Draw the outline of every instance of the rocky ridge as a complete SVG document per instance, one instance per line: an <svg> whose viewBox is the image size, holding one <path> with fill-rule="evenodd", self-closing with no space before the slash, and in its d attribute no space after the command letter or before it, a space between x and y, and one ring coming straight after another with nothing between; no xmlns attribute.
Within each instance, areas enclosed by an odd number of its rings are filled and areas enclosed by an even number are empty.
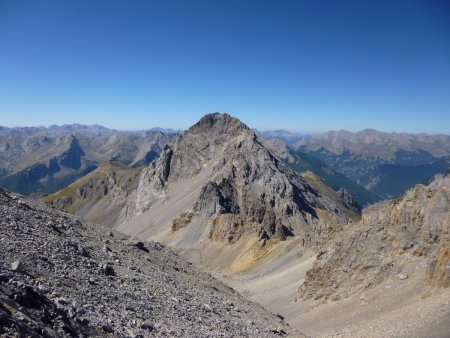
<svg viewBox="0 0 450 338"><path fill-rule="evenodd" d="M361 222L335 233L334 243L322 246L317 260L312 269L307 272L304 284L300 287L300 292L303 297L325 298L347 296L378 284L390 277L397 276L401 279L406 279L409 275L402 270L417 261L420 266L426 266L421 270L431 285L450 287L450 175L438 175L429 185L418 185L409 191L400 199L378 203L364 210Z"/></svg>
<svg viewBox="0 0 450 338"><path fill-rule="evenodd" d="M149 336L194 337L209 336L276 337L289 335L298 336L281 319L258 306L245 300L236 292L205 273L198 270L162 245L157 243L143 243L124 235L87 222L60 211L10 193L0 190L0 335L13 335L54 337L71 336L75 337L102 336L140 337Z"/></svg>

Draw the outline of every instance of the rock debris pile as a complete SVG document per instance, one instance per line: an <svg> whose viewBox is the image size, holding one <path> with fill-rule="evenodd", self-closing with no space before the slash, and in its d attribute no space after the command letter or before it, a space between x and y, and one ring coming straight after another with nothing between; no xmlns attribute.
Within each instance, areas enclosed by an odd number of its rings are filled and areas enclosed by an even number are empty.
<svg viewBox="0 0 450 338"><path fill-rule="evenodd" d="M133 337L159 336L184 337L265 337L298 336L281 318L244 299L236 292L215 279L210 275L197 269L164 246L157 243L143 243L124 235L78 219L66 213L0 190L0 335L13 336L49 337L60 336L110 336Z"/></svg>

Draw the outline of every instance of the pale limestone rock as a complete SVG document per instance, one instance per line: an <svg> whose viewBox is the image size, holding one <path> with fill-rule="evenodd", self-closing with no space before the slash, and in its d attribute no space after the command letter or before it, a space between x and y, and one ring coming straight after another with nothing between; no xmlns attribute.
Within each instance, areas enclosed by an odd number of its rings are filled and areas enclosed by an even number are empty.
<svg viewBox="0 0 450 338"><path fill-rule="evenodd" d="M240 121L226 114L208 114L187 131L179 136L172 146L167 146L163 151L160 158L142 171L135 199L129 206L129 218L135 218L153 207L157 201L163 200L173 185L183 181L187 190L190 182L203 175L205 177L198 195L188 209L179 211L179 215L187 212L204 217L213 222L211 238L230 239L229 233L233 232L233 241L244 233L249 231L262 236L281 238L294 234L308 236L310 228L328 223L346 223L346 217L329 199L323 196L303 179L270 153L261 143L253 131ZM181 224L186 227L186 219L177 223L176 228ZM219 231L222 235L213 234L215 230Z"/></svg>
<svg viewBox="0 0 450 338"><path fill-rule="evenodd" d="M439 174L429 186L418 185L411 189L401 198L396 200L380 202L364 210L362 219L356 227L348 227L340 233L336 233L334 240L330 238L314 266L307 274L304 284L300 288L301 294L305 297L312 297L319 292L328 296L336 292L348 295L356 291L378 284L385 279L398 273L398 267L414 260L422 260L428 267L426 272L427 278L432 285L443 286L450 286L450 173L445 176ZM408 278L407 274L403 273L397 276L402 280Z"/></svg>

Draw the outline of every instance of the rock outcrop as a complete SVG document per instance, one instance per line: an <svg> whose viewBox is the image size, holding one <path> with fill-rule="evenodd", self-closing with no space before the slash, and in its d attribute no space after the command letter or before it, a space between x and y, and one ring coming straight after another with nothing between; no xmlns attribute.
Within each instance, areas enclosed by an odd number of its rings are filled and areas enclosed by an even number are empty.
<svg viewBox="0 0 450 338"><path fill-rule="evenodd" d="M310 228L324 223L324 219L337 223L346 222L346 217L327 196L323 196L300 176L284 164L262 145L255 133L240 121L226 114L215 113L207 115L179 137L172 146L166 146L159 159L142 171L135 200L129 204L129 216L131 221L121 229L129 233L153 236L160 231L166 233L173 221L187 212L191 213L190 224L207 229L210 226L209 238L231 242L238 240L244 234L252 233L262 238L283 239L293 234L308 237ZM171 217L158 218L162 209ZM158 229L150 227L153 222L158 224ZM189 228L189 224L182 229Z"/></svg>
<svg viewBox="0 0 450 338"><path fill-rule="evenodd" d="M445 176L439 175L428 185L418 185L411 189L400 199L378 203L364 210L361 222L354 226L350 226L336 235L334 245L324 246L313 268L307 273L305 281L300 290L303 297L327 297L337 293L345 297L358 290L373 286L397 274L401 280L407 278L407 274L402 272L403 267L415 261L424 263L428 268L416 270L424 274L431 285L450 287L450 174Z"/></svg>
<svg viewBox="0 0 450 338"><path fill-rule="evenodd" d="M144 243L96 224L92 224L41 204L0 190L0 336L63 337L109 336L114 337L221 337L226 336L259 337L302 336L294 331L279 317L272 314L255 304L245 300L236 292L215 279L210 275L200 271L159 243Z"/></svg>

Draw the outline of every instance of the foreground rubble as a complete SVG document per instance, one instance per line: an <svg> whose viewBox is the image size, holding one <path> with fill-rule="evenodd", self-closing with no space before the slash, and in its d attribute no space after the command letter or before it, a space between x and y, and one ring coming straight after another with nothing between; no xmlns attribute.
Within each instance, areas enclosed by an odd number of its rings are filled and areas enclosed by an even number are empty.
<svg viewBox="0 0 450 338"><path fill-rule="evenodd" d="M139 242L129 237L100 226L85 222L63 212L0 190L0 335L15 336L119 336L140 337L151 336L174 336L185 337L218 336L261 337L300 336L287 326L281 318L244 299L235 291L188 263L161 244Z"/></svg>

